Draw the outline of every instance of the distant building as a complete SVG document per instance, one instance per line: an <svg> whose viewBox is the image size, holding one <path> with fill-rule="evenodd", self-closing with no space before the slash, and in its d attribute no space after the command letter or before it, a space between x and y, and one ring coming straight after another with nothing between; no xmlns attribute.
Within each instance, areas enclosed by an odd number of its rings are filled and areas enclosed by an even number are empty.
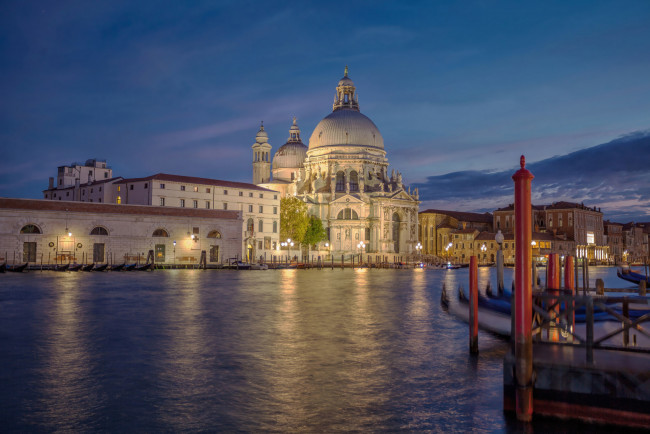
<svg viewBox="0 0 650 434"><path fill-rule="evenodd" d="M623 225L622 230L624 246L623 257L623 261L631 263L643 263L647 261L648 255L648 233L644 231L646 227L644 224L635 224L634 222L630 222Z"/></svg>
<svg viewBox="0 0 650 434"><path fill-rule="evenodd" d="M243 218L242 233L242 255L250 261L266 258L269 262L279 246L280 202L279 193L253 184L195 177L160 173L142 178L121 179L113 184L115 204L143 205L187 209L214 209L240 212Z"/></svg>
<svg viewBox="0 0 650 434"><path fill-rule="evenodd" d="M478 232L487 231L492 231L492 215L488 213L475 213L433 209L429 209L418 214L419 228L419 240L423 247L422 253L428 255L434 255L441 258L445 256L448 251L449 243L454 243L454 237L452 236L456 231L464 229L474 229Z"/></svg>
<svg viewBox="0 0 650 434"><path fill-rule="evenodd" d="M607 244L609 253L609 262L615 264L619 264L623 259L624 245L625 247L623 236L623 224L607 220L603 222L605 243Z"/></svg>
<svg viewBox="0 0 650 434"><path fill-rule="evenodd" d="M110 263L115 264L145 262L149 251L154 251L154 262L158 264L198 264L202 251L206 252L207 264L218 264L241 252L241 213L234 211L143 206L39 200L0 198L0 262L19 263L27 262L48 264L87 263Z"/></svg>
<svg viewBox="0 0 650 434"><path fill-rule="evenodd" d="M105 160L89 159L84 164L78 163L73 163L69 166L59 166L57 171L56 182L54 177L50 177L48 189L43 190L43 198L47 200L72 201L104 203L114 203L113 190L110 186L115 182L122 179L122 177L112 177L112 169L108 167Z"/></svg>

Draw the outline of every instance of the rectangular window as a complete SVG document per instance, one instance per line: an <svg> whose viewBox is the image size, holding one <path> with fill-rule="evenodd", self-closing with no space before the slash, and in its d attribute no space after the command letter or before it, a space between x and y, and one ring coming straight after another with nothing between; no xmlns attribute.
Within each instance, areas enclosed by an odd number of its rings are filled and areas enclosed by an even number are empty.
<svg viewBox="0 0 650 434"><path fill-rule="evenodd" d="M277 221L273 221L273 233L277 233L277 223L278 223Z"/></svg>
<svg viewBox="0 0 650 434"><path fill-rule="evenodd" d="M162 197L160 199L160 206L165 206L165 199L166 198Z"/></svg>
<svg viewBox="0 0 650 434"><path fill-rule="evenodd" d="M35 242L24 242L23 245L23 262L36 262L36 251L37 243Z"/></svg>
<svg viewBox="0 0 650 434"><path fill-rule="evenodd" d="M148 189L148 183L145 183L144 185L144 189Z"/></svg>
<svg viewBox="0 0 650 434"><path fill-rule="evenodd" d="M228 195L228 190L223 190L223 194L226 195Z"/></svg>
<svg viewBox="0 0 650 434"><path fill-rule="evenodd" d="M593 232L587 232L587 244L591 245L594 244L595 244L595 237Z"/></svg>
<svg viewBox="0 0 650 434"><path fill-rule="evenodd" d="M121 186L117 186L117 191L120 192L121 190Z"/></svg>
<svg viewBox="0 0 650 434"><path fill-rule="evenodd" d="M155 262L165 262L165 244L155 244L154 257Z"/></svg>
<svg viewBox="0 0 650 434"><path fill-rule="evenodd" d="M102 190L102 187L99 187L99 192L103 191Z"/></svg>
<svg viewBox="0 0 650 434"><path fill-rule="evenodd" d="M99 200L97 200L101 203L102 202L102 198L99 198Z"/></svg>
<svg viewBox="0 0 650 434"><path fill-rule="evenodd" d="M252 213L253 211L253 205L249 205L248 207L248 211Z"/></svg>
<svg viewBox="0 0 650 434"><path fill-rule="evenodd" d="M165 185L166 184L162 183L159 185L160 189L165 189Z"/></svg>
<svg viewBox="0 0 650 434"><path fill-rule="evenodd" d="M260 241L262 240L258 241L258 249L261 250L262 248L262 241Z"/></svg>
<svg viewBox="0 0 650 434"><path fill-rule="evenodd" d="M223 203L223 209L226 210L228 209L228 205L227 203Z"/></svg>
<svg viewBox="0 0 650 434"><path fill-rule="evenodd" d="M264 221L260 220L258 226L258 232L263 232L263 222Z"/></svg>
<svg viewBox="0 0 650 434"><path fill-rule="evenodd" d="M92 187L90 190L90 193L93 193L94 191L94 190Z"/></svg>
<svg viewBox="0 0 650 434"><path fill-rule="evenodd" d="M84 190L82 190L83 195L85 196L86 192L85 188Z"/></svg>
<svg viewBox="0 0 650 434"><path fill-rule="evenodd" d="M253 197L253 193L251 192L249 192L249 197Z"/></svg>
<svg viewBox="0 0 650 434"><path fill-rule="evenodd" d="M370 240L370 228L365 228L365 239L366 241Z"/></svg>
<svg viewBox="0 0 650 434"><path fill-rule="evenodd" d="M180 207L185 207L185 199L180 199Z"/></svg>
<svg viewBox="0 0 650 434"><path fill-rule="evenodd" d="M194 186L193 189L194 192L198 192L199 191L199 187L198 186Z"/></svg>
<svg viewBox="0 0 650 434"><path fill-rule="evenodd" d="M259 213L263 213L263 207L261 204L259 207Z"/></svg>
<svg viewBox="0 0 650 434"><path fill-rule="evenodd" d="M277 200L277 195L278 194L274 195L274 199Z"/></svg>
<svg viewBox="0 0 650 434"><path fill-rule="evenodd" d="M263 198L263 194L261 192L259 195L259 198Z"/></svg>
<svg viewBox="0 0 650 434"><path fill-rule="evenodd" d="M104 243L94 243L93 246L93 262L100 263L105 261L104 254L105 247Z"/></svg>
<svg viewBox="0 0 650 434"><path fill-rule="evenodd" d="M208 201L205 202L205 207L206 209L210 209L210 202Z"/></svg>
<svg viewBox="0 0 650 434"><path fill-rule="evenodd" d="M134 185L132 184L128 187L130 187L130 190L134 190Z"/></svg>
<svg viewBox="0 0 650 434"><path fill-rule="evenodd" d="M185 191L185 186L183 185L181 185L180 188L181 191Z"/></svg>
<svg viewBox="0 0 650 434"><path fill-rule="evenodd" d="M243 196L243 192L241 190L239 193L240 198L241 197Z"/></svg>
<svg viewBox="0 0 650 434"><path fill-rule="evenodd" d="M193 234L197 236L198 236L200 232L199 231L199 227L193 227Z"/></svg>
<svg viewBox="0 0 650 434"><path fill-rule="evenodd" d="M277 207L273 207L273 214L276 215L277 215Z"/></svg>
<svg viewBox="0 0 650 434"><path fill-rule="evenodd" d="M271 238L269 237L264 237L264 249L269 250L271 247Z"/></svg>
<svg viewBox="0 0 650 434"><path fill-rule="evenodd" d="M210 188L206 188L206 193L210 193L211 191L211 189Z"/></svg>
<svg viewBox="0 0 650 434"><path fill-rule="evenodd" d="M68 192L70 191L66 192L66 197L68 197L70 192ZM55 196L56 198L56 193Z"/></svg>
<svg viewBox="0 0 650 434"><path fill-rule="evenodd" d="M198 208L198 200L193 200L193 206L194 208Z"/></svg>

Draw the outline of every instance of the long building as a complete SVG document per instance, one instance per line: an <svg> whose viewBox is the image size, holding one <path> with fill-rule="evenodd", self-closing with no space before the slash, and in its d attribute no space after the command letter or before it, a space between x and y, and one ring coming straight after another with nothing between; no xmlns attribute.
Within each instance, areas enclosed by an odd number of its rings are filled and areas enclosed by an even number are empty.
<svg viewBox="0 0 650 434"><path fill-rule="evenodd" d="M208 265L222 263L240 254L242 217L240 212L234 211L89 203L79 202L0 198L0 262L17 263L111 263L116 264L146 261L149 251L153 251L155 264L197 264L201 255L205 250Z"/></svg>

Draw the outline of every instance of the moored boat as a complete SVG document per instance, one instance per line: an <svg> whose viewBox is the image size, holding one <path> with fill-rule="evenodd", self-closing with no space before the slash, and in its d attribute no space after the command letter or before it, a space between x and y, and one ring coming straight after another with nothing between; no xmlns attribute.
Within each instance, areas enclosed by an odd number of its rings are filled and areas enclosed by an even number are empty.
<svg viewBox="0 0 650 434"><path fill-rule="evenodd" d="M136 271L153 271L154 267L154 264L152 263L148 263L150 264L139 265L141 266L137 266L133 269Z"/></svg>
<svg viewBox="0 0 650 434"><path fill-rule="evenodd" d="M647 277L643 274L634 271L628 268L622 268L617 270L617 276L622 279L627 281L638 285L641 281L645 280L646 284L650 284L650 277Z"/></svg>
<svg viewBox="0 0 650 434"><path fill-rule="evenodd" d="M101 265L97 266L94 267L91 271L103 272L103 271L107 270L108 266L107 262L106 264Z"/></svg>
<svg viewBox="0 0 650 434"><path fill-rule="evenodd" d="M82 266L81 270L84 271L88 272L93 271L94 265L96 264L89 264Z"/></svg>
<svg viewBox="0 0 650 434"><path fill-rule="evenodd" d="M55 271L59 271L64 272L62 271L67 271L70 266L69 262L68 264L55 265L54 270Z"/></svg>
<svg viewBox="0 0 650 434"><path fill-rule="evenodd" d="M111 271L123 271L126 265L124 262L123 264L115 265L110 268Z"/></svg>
<svg viewBox="0 0 650 434"><path fill-rule="evenodd" d="M77 264L73 265L70 265L68 269L70 271L80 271L82 269L83 265L84 264Z"/></svg>
<svg viewBox="0 0 650 434"><path fill-rule="evenodd" d="M7 265L5 261L3 264L0 264L0 273L5 273Z"/></svg>
<svg viewBox="0 0 650 434"><path fill-rule="evenodd" d="M18 265L6 265L6 267L7 271L16 272L22 272L26 270L28 265L28 262L24 263L26 264Z"/></svg>

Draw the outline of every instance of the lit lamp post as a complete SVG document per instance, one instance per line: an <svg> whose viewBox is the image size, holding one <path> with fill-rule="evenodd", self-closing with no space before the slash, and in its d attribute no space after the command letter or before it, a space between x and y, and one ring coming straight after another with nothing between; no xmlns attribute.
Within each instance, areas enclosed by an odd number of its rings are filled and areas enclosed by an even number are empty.
<svg viewBox="0 0 650 434"><path fill-rule="evenodd" d="M487 247L485 243L484 242L480 249L483 255L483 263L485 263L486 255L485 253L487 249Z"/></svg>
<svg viewBox="0 0 650 434"><path fill-rule="evenodd" d="M174 239L173 244L173 263L175 266L175 254L176 242Z"/></svg>
<svg viewBox="0 0 650 434"><path fill-rule="evenodd" d="M447 255L447 260L449 263L449 257L450 255L449 250L452 246L453 244L451 242L445 247L446 257Z"/></svg>
<svg viewBox="0 0 650 434"><path fill-rule="evenodd" d="M360 259L359 263L362 264L363 254L363 250L365 247L365 243L362 241L358 243L357 248L359 249L360 255Z"/></svg>
<svg viewBox="0 0 650 434"><path fill-rule="evenodd" d="M532 254L533 263L536 264L537 260L536 258L535 251L537 245L536 241L533 240L531 243L532 249L533 249Z"/></svg>
<svg viewBox="0 0 650 434"><path fill-rule="evenodd" d="M416 246L415 246L418 258L418 259L421 263L421 251L423 247L421 243L419 241Z"/></svg>

